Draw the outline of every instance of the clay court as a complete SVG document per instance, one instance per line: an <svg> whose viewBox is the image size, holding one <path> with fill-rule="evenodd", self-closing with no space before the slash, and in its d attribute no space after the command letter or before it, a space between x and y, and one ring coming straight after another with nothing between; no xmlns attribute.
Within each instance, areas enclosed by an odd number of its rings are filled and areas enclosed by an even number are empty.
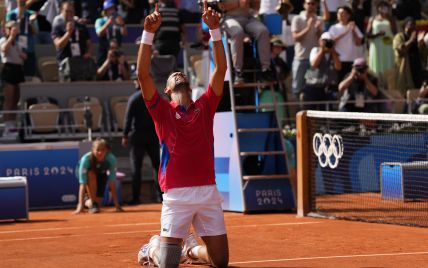
<svg viewBox="0 0 428 268"><path fill-rule="evenodd" d="M294 213L248 214L225 212L225 218L230 242L230 267L426 267L428 260L428 229L424 228L313 218L298 218ZM0 223L0 253L1 267L137 267L136 258L139 247L154 234L159 232L160 204L125 207L126 211L122 213L115 213L111 207L98 214L90 214L72 215L70 210L34 211L30 212L30 221L25 221ZM202 267L194 265L182 265L182 267Z"/></svg>

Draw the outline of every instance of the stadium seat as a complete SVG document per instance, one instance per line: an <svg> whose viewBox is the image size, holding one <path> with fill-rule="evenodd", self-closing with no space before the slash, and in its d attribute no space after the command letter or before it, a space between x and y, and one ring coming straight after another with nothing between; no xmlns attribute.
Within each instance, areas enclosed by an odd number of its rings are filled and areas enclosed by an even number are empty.
<svg viewBox="0 0 428 268"><path fill-rule="evenodd" d="M113 122L117 127L118 128L114 130L122 130L124 126L124 120L127 104L129 97L127 96L115 96L110 99L110 109L112 112L114 122Z"/></svg>
<svg viewBox="0 0 428 268"><path fill-rule="evenodd" d="M87 106L89 107L92 115L92 130L95 131L100 130L102 123L102 107L98 98L94 97L89 97L89 99L86 103L83 98L75 97L71 97L68 102L68 107L76 110L72 112L72 117L75 125L75 129L81 132L86 131L84 113L83 109Z"/></svg>
<svg viewBox="0 0 428 268"><path fill-rule="evenodd" d="M117 123L117 126L119 130L123 130L124 129L125 117L127 105L127 102L119 102L114 105L113 112L114 115Z"/></svg>
<svg viewBox="0 0 428 268"><path fill-rule="evenodd" d="M47 103L41 103L33 104L27 109L33 112L29 113L30 123L30 131L40 133L46 133L59 131L59 120L60 116L59 109L58 105L51 103L45 102ZM46 110L54 110L47 113Z"/></svg>
<svg viewBox="0 0 428 268"><path fill-rule="evenodd" d="M40 58L38 62L38 66L40 74L42 81L47 82L56 82L59 80L58 71L58 64L56 59L52 57L42 57L44 58Z"/></svg>

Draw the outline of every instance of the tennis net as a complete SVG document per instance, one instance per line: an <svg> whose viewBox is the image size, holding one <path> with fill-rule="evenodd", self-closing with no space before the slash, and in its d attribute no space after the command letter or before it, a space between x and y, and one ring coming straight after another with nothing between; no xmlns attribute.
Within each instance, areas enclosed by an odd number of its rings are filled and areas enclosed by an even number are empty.
<svg viewBox="0 0 428 268"><path fill-rule="evenodd" d="M299 113L297 117L298 149L298 214L309 215L384 223L428 227L428 116L418 115L350 113L309 111Z"/></svg>

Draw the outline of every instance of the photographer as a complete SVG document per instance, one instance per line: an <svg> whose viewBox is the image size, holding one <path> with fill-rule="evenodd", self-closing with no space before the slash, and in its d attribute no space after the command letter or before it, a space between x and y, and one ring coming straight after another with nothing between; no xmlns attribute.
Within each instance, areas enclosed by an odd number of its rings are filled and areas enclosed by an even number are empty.
<svg viewBox="0 0 428 268"><path fill-rule="evenodd" d="M327 101L335 99L335 96L337 91L338 77L338 73L342 68L338 53L336 51L334 42L329 32L324 32L319 39L319 47L315 47L311 50L310 57L310 63L311 67L307 71L305 75L306 85L303 90L304 94L303 100L306 102L313 101ZM305 105L305 109L318 110L325 110L328 106L324 104L311 104Z"/></svg>
<svg viewBox="0 0 428 268"><path fill-rule="evenodd" d="M120 47L121 45L123 36L127 36L127 30L123 19L117 12L117 8L113 0L106 0L103 4L103 12L102 10L103 17L97 19L95 23L95 27L97 35L99 39L99 46L97 54L97 66L102 65L106 58L109 48L109 44L110 40L115 39Z"/></svg>
<svg viewBox="0 0 428 268"><path fill-rule="evenodd" d="M110 43L110 49L108 50L107 57L104 62L97 70L97 80L118 81L126 80L130 80L130 69L128 64L125 59L123 52L119 50L118 44L116 40L112 40Z"/></svg>
<svg viewBox="0 0 428 268"><path fill-rule="evenodd" d="M340 111L355 112L381 112L379 103L365 103L368 100L378 99L378 95L379 95L377 78L372 75L368 72L368 67L365 58L358 58L354 61L351 73L339 84L339 92L343 94L340 101L339 108Z"/></svg>

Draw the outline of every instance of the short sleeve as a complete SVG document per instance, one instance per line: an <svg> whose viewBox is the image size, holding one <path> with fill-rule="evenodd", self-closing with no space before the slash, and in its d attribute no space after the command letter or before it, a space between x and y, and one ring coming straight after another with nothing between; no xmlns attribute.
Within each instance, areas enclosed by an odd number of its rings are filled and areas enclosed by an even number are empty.
<svg viewBox="0 0 428 268"><path fill-rule="evenodd" d="M78 175L79 177L79 183L82 184L87 184L88 177L87 176L90 165L90 153L86 153L81 159L79 165Z"/></svg>
<svg viewBox="0 0 428 268"><path fill-rule="evenodd" d="M168 114L170 107L169 103L163 98L161 97L157 91L155 91L154 95L150 101L144 100L146 106L149 112L152 117L153 121L157 124L161 123L165 118Z"/></svg>
<svg viewBox="0 0 428 268"><path fill-rule="evenodd" d="M291 25L291 32L300 32L302 29L301 23L300 16L294 16Z"/></svg>
<svg viewBox="0 0 428 268"><path fill-rule="evenodd" d="M51 35L53 41L55 38L62 37L64 34L64 30L61 23L58 22L58 20L54 20L54 22L52 26L52 30Z"/></svg>
<svg viewBox="0 0 428 268"><path fill-rule="evenodd" d="M318 52L319 48L320 47L313 47L311 50L309 58L310 62L311 63L315 58Z"/></svg>
<svg viewBox="0 0 428 268"><path fill-rule="evenodd" d="M223 94L221 96L217 96L214 92L211 85L209 84L207 89L203 95L196 101L199 102L205 107L206 105L207 111L208 109L210 115L213 116L214 116L215 113L220 102L222 98Z"/></svg>
<svg viewBox="0 0 428 268"><path fill-rule="evenodd" d="M108 153L106 157L106 159L109 164L109 174L108 179L109 181L113 181L116 180L117 164L117 160L115 156L111 153Z"/></svg>
<svg viewBox="0 0 428 268"><path fill-rule="evenodd" d="M98 18L95 23L95 29L97 34L99 33L101 29L104 24L104 22L103 18Z"/></svg>

